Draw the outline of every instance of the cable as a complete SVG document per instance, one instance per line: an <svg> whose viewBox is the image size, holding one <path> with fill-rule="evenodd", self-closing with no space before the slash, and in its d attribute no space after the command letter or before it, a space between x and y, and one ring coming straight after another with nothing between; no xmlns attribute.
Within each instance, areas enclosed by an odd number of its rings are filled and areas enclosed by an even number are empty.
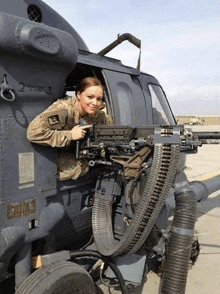
<svg viewBox="0 0 220 294"><path fill-rule="evenodd" d="M111 287L115 287L120 286L119 283L110 285L111 284L106 284L104 280L103 279L102 274L103 276L104 267L105 263L103 261L100 267L100 279L102 283L103 284L107 287L110 288Z"/></svg>
<svg viewBox="0 0 220 294"><path fill-rule="evenodd" d="M81 248L80 249L81 252L83 250L91 244L93 240L93 235L92 235L88 243L86 244Z"/></svg>
<svg viewBox="0 0 220 294"><path fill-rule="evenodd" d="M97 252L92 250L86 250L78 252L71 251L70 254L71 258L84 257L95 257L98 259L100 259L105 263L111 268L115 275L118 280L122 293L123 294L128 294L128 291L126 287L125 282L121 273L117 266L111 261L111 259L104 256L103 256Z"/></svg>

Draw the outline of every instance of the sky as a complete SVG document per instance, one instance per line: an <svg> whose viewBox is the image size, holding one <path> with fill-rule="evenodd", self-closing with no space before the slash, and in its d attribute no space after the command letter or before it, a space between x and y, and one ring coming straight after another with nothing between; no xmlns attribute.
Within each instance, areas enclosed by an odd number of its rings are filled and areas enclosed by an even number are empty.
<svg viewBox="0 0 220 294"><path fill-rule="evenodd" d="M175 115L220 115L220 0L156 0L152 1L146 0L110 0L106 1L100 0L45 0L45 2L66 19L82 37L91 52L97 53L116 39L118 34L130 33L141 40L141 70L156 77L164 89ZM126 65L136 67L139 54L139 49L126 41L110 52L107 56L119 59Z"/></svg>

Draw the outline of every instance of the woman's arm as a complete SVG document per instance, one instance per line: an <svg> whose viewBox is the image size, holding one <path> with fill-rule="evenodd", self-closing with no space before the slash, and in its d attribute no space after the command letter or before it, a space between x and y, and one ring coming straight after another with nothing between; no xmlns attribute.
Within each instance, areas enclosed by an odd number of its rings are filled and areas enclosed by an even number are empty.
<svg viewBox="0 0 220 294"><path fill-rule="evenodd" d="M73 128L68 130L69 124L67 127L68 120L70 119L72 124L74 119L76 119L78 123L78 118L77 112L72 103L72 98L59 100L54 103L43 112L34 118L34 119L29 125L27 131L27 137L29 141L43 145L48 145L54 147L64 147L70 145L71 140L78 140L84 137L86 132L85 127L81 127L77 125L73 126Z"/></svg>
<svg viewBox="0 0 220 294"><path fill-rule="evenodd" d="M49 120L55 118L60 119L59 115L58 115L55 110L52 116L48 116L48 120L44 114L48 114L45 111L43 114L39 114L29 125L27 131L27 138L29 141L43 145L48 145L54 147L64 147L69 145L72 139L72 135L71 130L61 130L57 123L50 125ZM56 128L56 124L58 128L57 130Z"/></svg>

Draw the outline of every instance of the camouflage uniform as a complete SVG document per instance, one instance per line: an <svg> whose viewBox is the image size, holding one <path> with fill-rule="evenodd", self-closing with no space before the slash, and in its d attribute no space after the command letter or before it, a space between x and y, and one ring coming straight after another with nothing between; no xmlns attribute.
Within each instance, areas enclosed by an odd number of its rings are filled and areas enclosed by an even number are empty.
<svg viewBox="0 0 220 294"><path fill-rule="evenodd" d="M72 135L70 131L73 127L79 124L80 118L77 105L76 104L76 97L66 97L66 98L57 100L43 112L34 118L34 119L29 125L27 131L27 137L29 141L43 145L48 145L54 147L68 147L72 141ZM61 149L58 152L58 180L76 179L80 176L84 175L89 169L87 160L81 159L76 159L73 154ZM94 123L107 125L112 124L111 117L100 110L97 110L94 116L88 115L84 116L83 118L87 124L92 124Z"/></svg>

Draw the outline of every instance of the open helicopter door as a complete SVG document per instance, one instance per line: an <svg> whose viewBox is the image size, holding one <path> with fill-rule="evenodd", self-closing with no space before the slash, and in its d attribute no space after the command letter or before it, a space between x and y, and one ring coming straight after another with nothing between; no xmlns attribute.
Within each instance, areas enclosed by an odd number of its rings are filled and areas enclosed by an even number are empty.
<svg viewBox="0 0 220 294"><path fill-rule="evenodd" d="M142 89L137 78L137 76L115 71L107 70L102 70L108 92L113 105L114 111L114 123L117 125L127 125L132 126L143 125L147 125L148 121L145 101Z"/></svg>

